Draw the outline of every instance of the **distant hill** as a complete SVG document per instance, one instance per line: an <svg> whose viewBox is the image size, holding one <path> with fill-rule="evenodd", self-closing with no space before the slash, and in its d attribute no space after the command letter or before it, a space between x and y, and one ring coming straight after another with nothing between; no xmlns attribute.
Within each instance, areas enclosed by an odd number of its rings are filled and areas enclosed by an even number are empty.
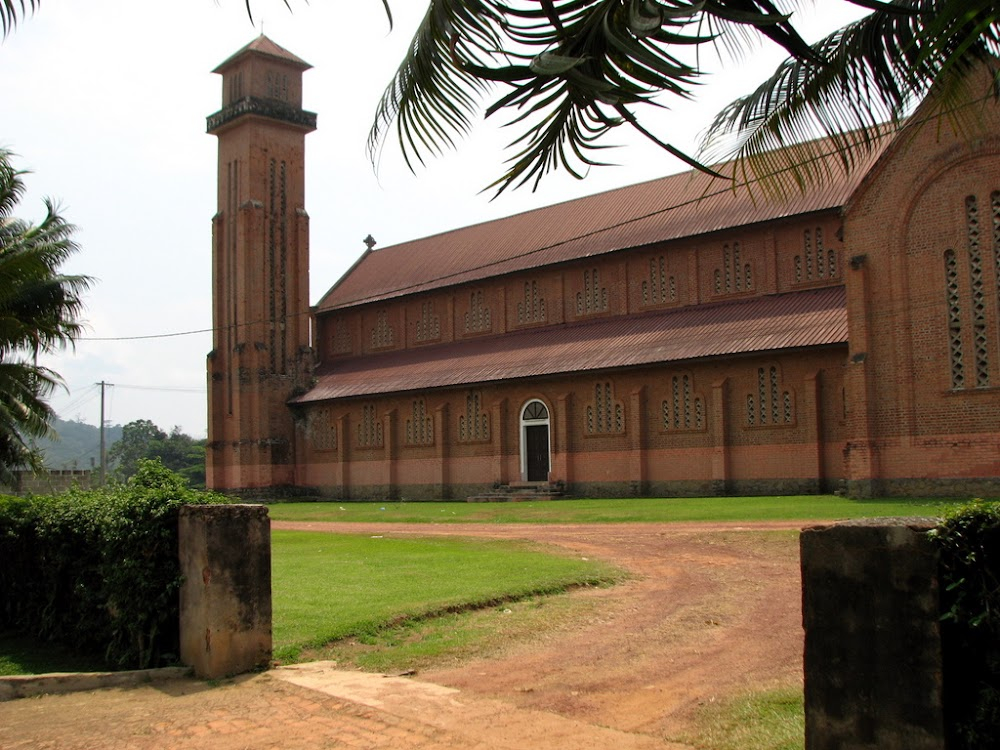
<svg viewBox="0 0 1000 750"><path fill-rule="evenodd" d="M52 425L58 435L58 440L41 439L36 442L45 455L45 467L52 469L86 469L99 466L100 458L100 429L96 426L77 421L65 421L57 418ZM106 426L105 437L107 450L122 437L122 425Z"/></svg>

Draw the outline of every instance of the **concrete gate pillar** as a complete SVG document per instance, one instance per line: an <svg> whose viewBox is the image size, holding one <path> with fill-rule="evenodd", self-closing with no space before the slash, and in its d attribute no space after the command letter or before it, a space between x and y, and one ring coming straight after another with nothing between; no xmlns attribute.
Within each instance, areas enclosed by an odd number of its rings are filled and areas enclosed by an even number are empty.
<svg viewBox="0 0 1000 750"><path fill-rule="evenodd" d="M181 507L179 515L179 558L183 581L180 592L180 656L183 663L192 667L198 677L212 679L268 667L272 653L271 553L268 509L261 505L192 505Z"/></svg>
<svg viewBox="0 0 1000 750"><path fill-rule="evenodd" d="M800 537L803 597L805 709L805 750L945 750L942 686L942 657L939 621L938 550L926 533L937 524L934 520L882 518L804 529Z"/></svg>

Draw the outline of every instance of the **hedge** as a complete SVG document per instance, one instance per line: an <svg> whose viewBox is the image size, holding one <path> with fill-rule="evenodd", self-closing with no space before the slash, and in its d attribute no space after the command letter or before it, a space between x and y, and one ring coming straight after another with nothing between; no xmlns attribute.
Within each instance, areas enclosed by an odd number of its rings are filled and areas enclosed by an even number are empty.
<svg viewBox="0 0 1000 750"><path fill-rule="evenodd" d="M998 747L1000 735L1000 503L977 500L951 512L932 534L939 544L941 559L942 646L944 670L943 678L945 719L948 730L947 746L956 750L992 750Z"/></svg>
<svg viewBox="0 0 1000 750"><path fill-rule="evenodd" d="M90 491L73 490L54 496L0 497L0 629L12 630L66 645L77 652L102 655L109 666L117 668L145 668L175 661L178 653L178 594L181 581L177 549L177 518L180 505L229 502L224 496L188 489L184 480L155 461L146 461L127 483Z"/></svg>

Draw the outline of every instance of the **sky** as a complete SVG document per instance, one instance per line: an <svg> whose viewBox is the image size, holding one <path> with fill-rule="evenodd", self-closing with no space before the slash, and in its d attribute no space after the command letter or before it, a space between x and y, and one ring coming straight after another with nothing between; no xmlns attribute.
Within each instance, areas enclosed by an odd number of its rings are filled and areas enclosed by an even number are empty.
<svg viewBox="0 0 1000 750"><path fill-rule="evenodd" d="M43 197L56 199L65 218L77 226L80 250L63 270L95 277L83 312L87 331L74 348L43 359L67 384L50 401L60 417L99 425L104 390L104 420L113 425L147 418L167 431L176 426L196 438L207 436L205 358L211 347L211 218L216 211L216 138L205 133L205 117L221 109L221 78L210 71L261 33L314 66L304 76L304 109L318 113L318 129L306 138L306 206L311 226L310 302L315 303L364 251L363 238L370 234L383 247L680 171L687 167L636 134L612 133L607 142L621 147L604 155L619 166L593 168L582 181L566 175L549 176L536 191L524 188L497 197L482 190L503 172L504 146L512 137L501 119L480 125L458 148L412 174L405 166L395 141L388 141L375 171L364 148L379 97L399 64L426 7L426 2L391 0L395 23L390 31L381 0L290 0L291 13L281 0L252 0L253 24L242 0L175 0L169 3L120 0L42 0L40 9L0 43L0 68L5 90L0 102L0 146L15 152L14 167L31 171L18 217L38 222L44 214ZM672 144L694 154L698 136L725 103L755 87L784 56L772 45L761 45L746 59L710 63L715 70L691 102L663 99L664 110L643 112L643 123ZM796 11L797 25L809 39L816 39L863 12L841 0L823 0Z"/></svg>

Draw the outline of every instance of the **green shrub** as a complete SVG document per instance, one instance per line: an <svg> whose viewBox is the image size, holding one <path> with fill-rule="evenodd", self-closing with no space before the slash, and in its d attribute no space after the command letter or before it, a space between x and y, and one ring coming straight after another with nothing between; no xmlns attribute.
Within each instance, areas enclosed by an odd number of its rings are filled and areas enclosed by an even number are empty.
<svg viewBox="0 0 1000 750"><path fill-rule="evenodd" d="M109 665L122 668L144 668L166 662L178 651L178 595L180 579L177 551L177 518L180 505L228 501L221 495L190 490L183 479L155 461L143 461L139 471L126 483L104 489L25 498L0 497L0 560L0 628L14 629L39 638L63 643L77 651L103 654Z"/></svg>
<svg viewBox="0 0 1000 750"><path fill-rule="evenodd" d="M945 718L949 734L947 747L964 750L984 750L995 747L1000 733L1000 503L977 500L948 514L943 524L932 534L940 546L941 558L942 645L944 664L944 694Z"/></svg>

